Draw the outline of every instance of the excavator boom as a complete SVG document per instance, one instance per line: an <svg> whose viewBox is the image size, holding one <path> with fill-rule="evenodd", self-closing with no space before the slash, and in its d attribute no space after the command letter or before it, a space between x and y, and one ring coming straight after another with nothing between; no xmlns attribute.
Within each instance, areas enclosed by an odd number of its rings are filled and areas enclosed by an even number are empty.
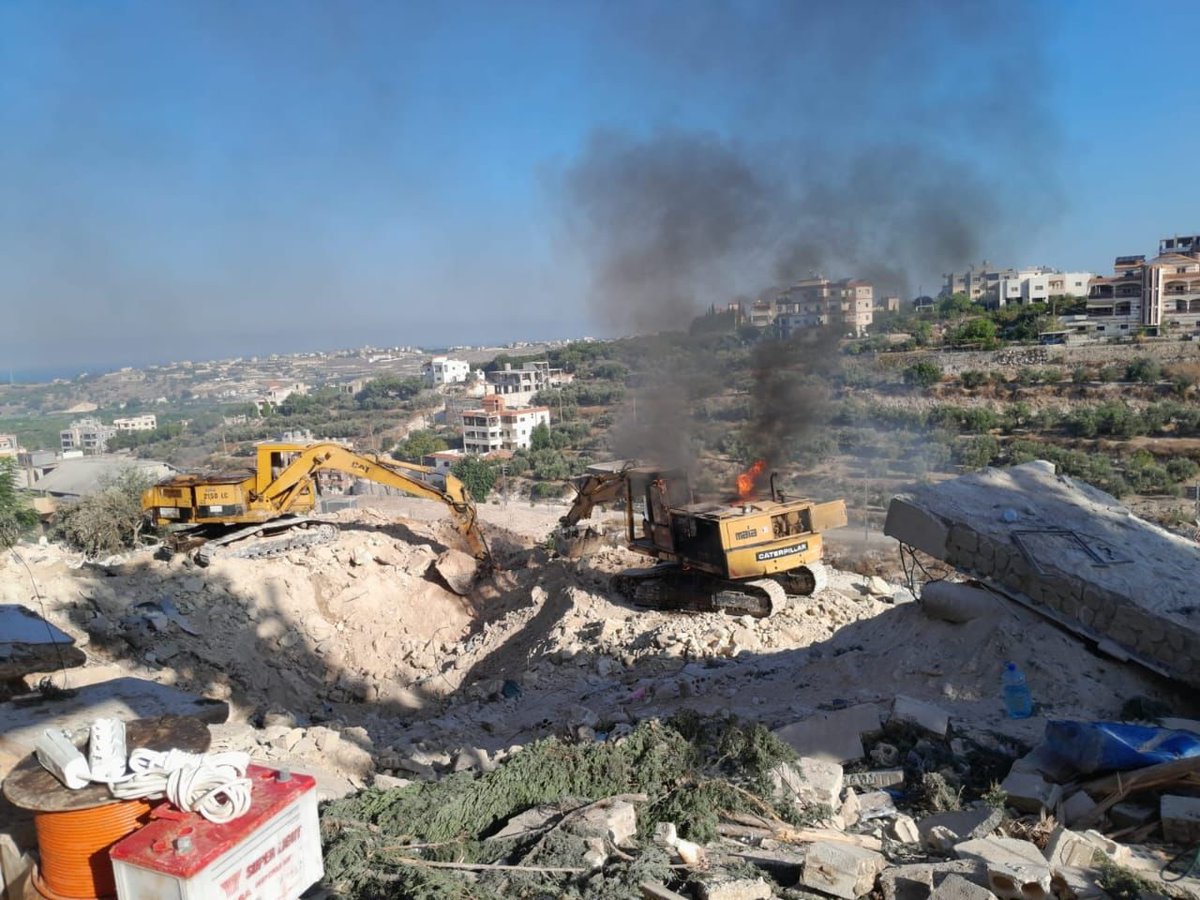
<svg viewBox="0 0 1200 900"><path fill-rule="evenodd" d="M242 554L253 556L276 555L296 547L325 542L337 534L332 525L310 518L317 501L316 476L320 471L336 471L396 489L413 496L440 501L448 507L457 529L473 556L485 568L492 566L491 554L478 522L476 507L463 482L451 474L437 475L428 467L396 461L373 454L360 453L334 443L327 442L309 445L270 443L256 447L256 468L251 474L174 476L148 489L142 496L143 510L155 525L187 524L193 526L174 542L179 549L193 549L209 541L213 553L217 546L231 545L245 537L258 537L298 527L306 531L301 540L278 540L259 552Z"/></svg>

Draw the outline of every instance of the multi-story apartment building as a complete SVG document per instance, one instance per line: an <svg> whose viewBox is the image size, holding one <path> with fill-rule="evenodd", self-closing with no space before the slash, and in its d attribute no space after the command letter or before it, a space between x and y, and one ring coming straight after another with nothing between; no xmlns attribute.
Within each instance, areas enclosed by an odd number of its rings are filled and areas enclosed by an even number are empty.
<svg viewBox="0 0 1200 900"><path fill-rule="evenodd" d="M996 287L994 296L990 293L985 296L985 301L1001 307L1011 304L1049 303L1052 297L1084 298L1088 296L1091 273L1081 272L1061 272L1043 269L1022 270L1014 276L1001 277Z"/></svg>
<svg viewBox="0 0 1200 900"><path fill-rule="evenodd" d="M781 334L785 336L799 329L817 326L831 325L856 335L864 333L873 321L874 293L872 283L854 279L834 281L824 278L812 278L798 282L782 292L775 301L775 318Z"/></svg>
<svg viewBox="0 0 1200 900"><path fill-rule="evenodd" d="M65 452L78 450L94 454L103 453L106 449L108 440L117 433L117 428L101 423L98 419L87 418L73 421L70 426L60 432L61 449Z"/></svg>
<svg viewBox="0 0 1200 900"><path fill-rule="evenodd" d="M152 413L138 416L118 418L114 418L113 425L118 431L137 431L156 430L157 426L156 416Z"/></svg>
<svg viewBox="0 0 1200 900"><path fill-rule="evenodd" d="M528 405L539 391L558 386L573 380L573 376L560 369L552 369L547 361L535 361L514 369L511 363L505 363L504 369L487 373L488 390L491 394L504 396L510 405L517 406Z"/></svg>
<svg viewBox="0 0 1200 900"><path fill-rule="evenodd" d="M1113 276L1095 276L1090 281L1087 302L1087 316L1095 323L1097 337L1117 337L1135 332L1142 323L1143 282L1146 259L1144 255L1116 257Z"/></svg>
<svg viewBox="0 0 1200 900"><path fill-rule="evenodd" d="M499 450L529 449L532 430L541 424L549 425L550 419L549 409L545 407L508 408L505 396L499 393L484 396L481 409L466 410L462 414L464 452L481 455Z"/></svg>
<svg viewBox="0 0 1200 900"><path fill-rule="evenodd" d="M993 307L1016 303L1048 302L1050 298L1060 296L1083 298L1088 296L1090 273L1076 272L1063 272L1044 266L1018 269L994 267L985 260L980 266L971 265L965 272L944 274L945 282L938 296L945 297L955 294L965 294L974 302Z"/></svg>
<svg viewBox="0 0 1200 900"><path fill-rule="evenodd" d="M427 384L434 386L455 383L462 383L467 381L471 371L469 363L444 356L438 356L433 358L423 366L423 376Z"/></svg>
<svg viewBox="0 0 1200 900"><path fill-rule="evenodd" d="M15 458L24 450L19 445L16 435L12 434L0 434L0 458Z"/></svg>
<svg viewBox="0 0 1200 900"><path fill-rule="evenodd" d="M1097 332L1103 336L1118 336L1143 328L1152 333L1168 328L1178 328L1191 333L1200 333L1200 234L1160 239L1158 256L1148 261L1144 255L1117 257L1113 275L1091 279L1088 297L1088 316L1097 321Z"/></svg>

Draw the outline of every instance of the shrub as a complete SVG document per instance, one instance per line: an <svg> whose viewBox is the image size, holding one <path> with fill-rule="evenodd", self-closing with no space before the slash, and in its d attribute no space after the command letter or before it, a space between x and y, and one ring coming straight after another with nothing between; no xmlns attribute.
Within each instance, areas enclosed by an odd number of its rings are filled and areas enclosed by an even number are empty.
<svg viewBox="0 0 1200 900"><path fill-rule="evenodd" d="M904 383L922 387L929 387L940 382L942 375L942 370L937 364L930 361L921 361L905 369L903 375Z"/></svg>
<svg viewBox="0 0 1200 900"><path fill-rule="evenodd" d="M963 387L970 389L981 387L987 384L990 380L987 373L975 370L970 370L962 373L961 380Z"/></svg>
<svg viewBox="0 0 1200 900"><path fill-rule="evenodd" d="M463 483L474 500L481 503L485 500L494 486L497 475L496 468L493 464L481 459L477 456L469 455L454 463L451 471Z"/></svg>
<svg viewBox="0 0 1200 900"><path fill-rule="evenodd" d="M1152 384L1158 382L1162 375L1162 366L1156 361L1147 357L1137 357L1127 365L1125 374L1126 380Z"/></svg>
<svg viewBox="0 0 1200 900"><path fill-rule="evenodd" d="M1076 367L1072 372L1072 382L1076 384L1083 384L1088 382L1090 378L1087 368L1081 365Z"/></svg>
<svg viewBox="0 0 1200 900"><path fill-rule="evenodd" d="M989 435L979 435L960 442L955 449L955 461L959 464L969 468L981 468L990 464L999 454L999 443L995 438Z"/></svg>

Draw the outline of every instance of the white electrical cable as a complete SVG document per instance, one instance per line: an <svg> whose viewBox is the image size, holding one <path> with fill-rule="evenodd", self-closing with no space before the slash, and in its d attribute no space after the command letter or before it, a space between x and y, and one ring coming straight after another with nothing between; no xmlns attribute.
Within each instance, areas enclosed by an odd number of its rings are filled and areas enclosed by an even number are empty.
<svg viewBox="0 0 1200 900"><path fill-rule="evenodd" d="M113 796L122 799L166 797L174 806L185 811L196 811L213 823L224 823L244 815L250 808L251 781L244 776L250 761L249 753L233 751L210 754L193 754L178 750L162 752L138 748L132 752L129 759L130 776L109 786Z"/></svg>

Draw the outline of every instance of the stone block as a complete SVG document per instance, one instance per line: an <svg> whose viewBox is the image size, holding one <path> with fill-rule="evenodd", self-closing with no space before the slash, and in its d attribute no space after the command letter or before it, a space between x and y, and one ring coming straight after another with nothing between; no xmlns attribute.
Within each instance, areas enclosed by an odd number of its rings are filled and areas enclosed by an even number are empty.
<svg viewBox="0 0 1200 900"><path fill-rule="evenodd" d="M893 839L906 844L916 844L920 842L921 836L914 819L907 815L897 815L889 829L889 834Z"/></svg>
<svg viewBox="0 0 1200 900"><path fill-rule="evenodd" d="M930 896L930 900L994 900L994 896L991 891L972 882L960 875L952 874L946 876L940 885L934 889Z"/></svg>
<svg viewBox="0 0 1200 900"><path fill-rule="evenodd" d="M894 699L891 718L895 720L910 722L938 736L945 736L949 726L949 713L934 704L918 700L902 695L897 695Z"/></svg>
<svg viewBox="0 0 1200 900"><path fill-rule="evenodd" d="M896 497L890 502L884 526L885 534L939 559L944 559L947 553L949 530L945 522L938 517L904 499Z"/></svg>
<svg viewBox="0 0 1200 900"><path fill-rule="evenodd" d="M844 709L820 714L776 729L773 733L794 749L798 755L840 763L861 759L865 755L860 735L880 730L880 709L875 704L862 704Z"/></svg>
<svg viewBox="0 0 1200 900"><path fill-rule="evenodd" d="M775 800L789 800L800 807L822 805L832 810L839 809L843 782L843 771L841 765L824 760L803 757L793 762L782 763L770 771Z"/></svg>
<svg viewBox="0 0 1200 900"><path fill-rule="evenodd" d="M1113 827L1112 830L1143 826L1159 818L1159 808L1155 805L1131 801L1124 801L1111 807L1108 812L1108 818Z"/></svg>
<svg viewBox="0 0 1200 900"><path fill-rule="evenodd" d="M770 884L761 877L754 879L744 878L720 880L701 884L700 893L703 900L770 900L773 896L773 890Z"/></svg>
<svg viewBox="0 0 1200 900"><path fill-rule="evenodd" d="M800 884L818 891L848 900L854 900L871 892L878 876L886 864L885 858L877 852L847 844L820 841L809 845Z"/></svg>
<svg viewBox="0 0 1200 900"><path fill-rule="evenodd" d="M905 778L903 769L884 769L853 773L845 773L844 782L846 786L876 788L880 788L903 784Z"/></svg>
<svg viewBox="0 0 1200 900"><path fill-rule="evenodd" d="M961 583L944 581L926 583L921 590L922 611L929 617L953 623L964 623L990 615L997 614L1001 601L990 592Z"/></svg>
<svg viewBox="0 0 1200 900"><path fill-rule="evenodd" d="M1052 876L1052 889L1055 897L1067 900L1102 900L1112 896L1097 883L1101 873L1091 868L1077 868L1062 866L1055 869Z"/></svg>
<svg viewBox="0 0 1200 900"><path fill-rule="evenodd" d="M1200 798L1174 795L1162 795L1160 808L1164 838L1170 843L1190 846L1200 842Z"/></svg>
<svg viewBox="0 0 1200 900"><path fill-rule="evenodd" d="M1033 773L1016 771L1009 774L1001 785L1001 789L1008 795L1007 804L1023 813L1040 813L1043 809L1053 812L1061 800L1061 787L1048 783L1039 775Z"/></svg>
<svg viewBox="0 0 1200 900"><path fill-rule="evenodd" d="M1002 837L990 837L961 843L954 848L959 858L973 858L983 863L987 870L989 889L1003 900L1043 900L1051 895L1051 870L1040 850L1032 842Z"/></svg>

